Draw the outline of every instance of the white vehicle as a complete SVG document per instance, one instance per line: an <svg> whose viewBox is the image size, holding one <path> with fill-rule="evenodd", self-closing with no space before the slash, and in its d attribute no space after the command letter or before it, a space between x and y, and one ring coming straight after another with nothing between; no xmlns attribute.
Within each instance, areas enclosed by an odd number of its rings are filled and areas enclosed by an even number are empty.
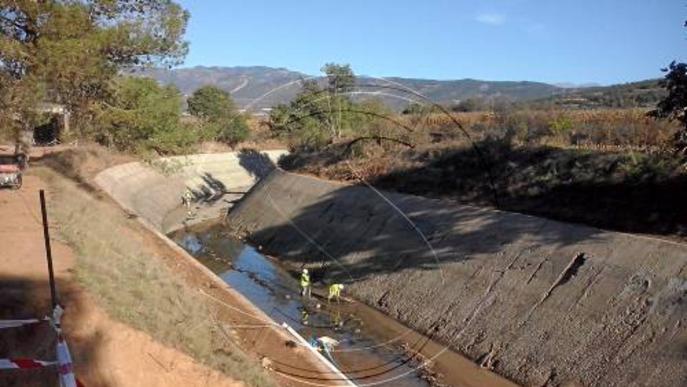
<svg viewBox="0 0 687 387"><path fill-rule="evenodd" d="M18 190L22 185L23 181L23 172L26 166L26 155L19 153L21 154L5 155L0 154L0 187L10 187Z"/></svg>

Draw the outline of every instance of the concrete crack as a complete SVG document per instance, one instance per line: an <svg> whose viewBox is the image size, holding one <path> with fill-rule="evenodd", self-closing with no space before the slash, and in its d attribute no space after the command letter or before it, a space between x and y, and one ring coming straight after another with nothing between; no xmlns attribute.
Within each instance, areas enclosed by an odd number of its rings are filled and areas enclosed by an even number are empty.
<svg viewBox="0 0 687 387"><path fill-rule="evenodd" d="M576 275L580 267L585 263L586 259L584 253L578 253L570 262L562 272L556 280L548 290L541 299L536 306L540 305L542 303L550 296L554 289L566 283L573 277Z"/></svg>
<svg viewBox="0 0 687 387"><path fill-rule="evenodd" d="M531 308L525 317L518 326L518 329L522 328L527 322L536 309L544 302L545 302L556 288L567 283L570 279L576 275L580 267L585 263L586 259L584 253L577 253L547 291L543 295L539 301Z"/></svg>
<svg viewBox="0 0 687 387"><path fill-rule="evenodd" d="M546 263L549 259L550 258L546 257L541 261L539 263L526 282L526 284L529 284L533 279L542 267L544 263Z"/></svg>

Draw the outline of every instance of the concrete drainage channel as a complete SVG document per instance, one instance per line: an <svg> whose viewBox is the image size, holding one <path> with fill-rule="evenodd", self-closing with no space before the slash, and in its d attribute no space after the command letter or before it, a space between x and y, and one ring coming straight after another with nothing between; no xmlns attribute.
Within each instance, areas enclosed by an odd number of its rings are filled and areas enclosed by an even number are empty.
<svg viewBox="0 0 687 387"><path fill-rule="evenodd" d="M500 386L513 385L508 382L452 352L430 339L402 326L391 319L361 304L350 301L339 303L328 303L321 289L316 289L312 299L305 299L300 296L296 273L287 271L275 259L264 256L254 248L233 237L222 223L210 223L180 230L170 234L170 238L181 246L275 321L286 323L308 342L312 343L316 338L324 336L337 340L340 344L330 353L325 353L327 359L339 369L354 385L425 386L459 385L464 386ZM299 370L299 374L318 374L317 370Z"/></svg>
<svg viewBox="0 0 687 387"><path fill-rule="evenodd" d="M370 385L419 386L443 383L458 386L511 385L507 381L483 369L466 359L363 304L344 304L331 307L324 302L315 300L304 305L297 295L297 282L273 260L259 254L253 249L230 237L218 238L206 233L207 229L194 230L187 227L225 217L229 208L260 179L268 175L273 168L274 162L284 151L261 152L249 151L176 157L161 160L164 164L173 166L174 170L165 172L141 163L129 163L107 169L96 176L96 183L130 214L135 215L142 224L170 244L175 244L162 234L170 234L207 269L219 276L235 290L277 322L285 322L308 338L326 335L340 338L342 343L332 358L359 386ZM331 385L331 379L340 379L335 372L322 368L315 370L294 369L295 380L307 385ZM187 209L181 207L181 196L188 188L198 196L191 211L196 215L187 219ZM432 367L424 363L430 358ZM420 348L422 354L413 353ZM270 359L277 363L281 359Z"/></svg>
<svg viewBox="0 0 687 387"><path fill-rule="evenodd" d="M180 159L181 169L168 176L139 163L120 165L102 172L96 179L100 187L153 231L166 234L193 223L226 217L227 223L291 267L323 268L334 257L353 274L350 280L332 265L326 279L346 283L346 293L394 318L389 318L360 304L341 306L341 316L353 315L339 335L349 335L351 341L368 339L373 345L407 332L405 343L422 343L423 337L397 323L402 323L438 340L502 375L526 385L563 385L570 382L585 385L683 385L687 377L687 307L687 247L682 243L612 232L534 217L389 192L384 200L367 187L340 184L274 170L271 162L284 152L259 153L254 151L214 155L198 155ZM255 254L250 261L242 257L243 246L237 244L232 253L229 238L214 238L228 245L213 250L216 254L201 269L229 276L236 286L257 305L265 305L278 322L287 320L307 335L319 325L331 326L333 310L312 308L312 323L299 325L301 304L292 294L295 281L270 260ZM489 385L493 382L488 373L453 352L441 353L452 358L433 362L438 373L455 376L458 385ZM187 187L200 194L194 219L184 220L184 211L179 209L181 195ZM396 348L389 354L372 354L384 364L406 353ZM430 250L406 220L410 218L432 244ZM440 352L444 347L429 341L422 347L425 353ZM266 279L271 272L279 288ZM408 383L425 383L417 375ZM392 208L391 203L407 215L407 219ZM238 195L239 200L217 192ZM263 265L253 269L247 263Z"/></svg>

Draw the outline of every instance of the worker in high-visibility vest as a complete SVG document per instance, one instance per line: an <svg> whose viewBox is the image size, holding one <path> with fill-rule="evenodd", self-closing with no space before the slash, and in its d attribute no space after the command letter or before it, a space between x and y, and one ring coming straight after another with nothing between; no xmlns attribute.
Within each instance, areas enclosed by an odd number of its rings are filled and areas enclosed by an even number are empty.
<svg viewBox="0 0 687 387"><path fill-rule="evenodd" d="M307 269L303 269L300 279L301 292L301 296L306 296L311 297L311 286L310 277Z"/></svg>
<svg viewBox="0 0 687 387"><path fill-rule="evenodd" d="M336 298L336 302L340 302L341 292L344 288L344 285L340 284L333 284L329 286L328 302L332 300L332 298Z"/></svg>
<svg viewBox="0 0 687 387"><path fill-rule="evenodd" d="M187 217L191 217L193 215L192 212L191 208L193 203L194 197L194 196L190 189L186 189L186 190L182 196L182 202L187 211Z"/></svg>
<svg viewBox="0 0 687 387"><path fill-rule="evenodd" d="M309 323L309 312L306 310L308 309L303 308L301 311L301 324L304 325L308 325Z"/></svg>

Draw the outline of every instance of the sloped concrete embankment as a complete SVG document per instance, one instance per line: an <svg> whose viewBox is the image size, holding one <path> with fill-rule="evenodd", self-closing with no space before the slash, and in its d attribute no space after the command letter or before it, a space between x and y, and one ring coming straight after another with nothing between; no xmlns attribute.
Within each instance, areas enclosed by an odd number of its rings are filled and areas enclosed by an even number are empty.
<svg viewBox="0 0 687 387"><path fill-rule="evenodd" d="M172 157L163 159L163 165L173 168L173 172L165 174L158 169L138 162L119 165L103 171L96 176L95 182L122 207L133 215L149 230L171 247L186 262L208 277L208 286L219 288L230 296L220 300L228 307L237 309L238 313L254 317L259 321L270 321L269 317L237 291L229 286L219 277L164 235L186 225L225 216L227 209L258 181L273 169L276 161L285 151L278 150L261 152L254 151ZM289 357L297 356L305 370L327 374L331 371L310 354L295 350ZM197 216L193 219L186 219L185 209L180 208L182 194L187 188L192 190L195 196ZM284 349L276 347L267 350L261 348L267 357L274 353L275 358L284 361L285 367L292 367L293 358L287 361L278 357ZM271 328L272 332L283 341L294 339L286 330ZM344 386L344 382L325 379L324 384ZM269 333L259 339L269 343Z"/></svg>
<svg viewBox="0 0 687 387"><path fill-rule="evenodd" d="M228 208L255 184L256 180L270 172L275 162L285 151L277 150L264 152L246 151L216 154L205 154L164 158L158 168L139 162L127 163L107 169L96 176L96 183L122 206L129 211L142 218L157 230L166 234L187 224L197 223L223 216ZM186 219L186 211L181 208L181 198L187 188L192 190L194 198L195 216L191 219Z"/></svg>
<svg viewBox="0 0 687 387"><path fill-rule="evenodd" d="M261 182L230 212L229 223L249 235L267 251L294 265L306 264L315 270L314 279L341 280L356 298L447 344L501 374L528 386L577 382L586 385L685 385L687 374L687 245L649 238L611 232L524 215L472 207L407 195L384 193L389 200L407 215L432 245L433 251L404 217L369 187L347 186L276 170Z"/></svg>

